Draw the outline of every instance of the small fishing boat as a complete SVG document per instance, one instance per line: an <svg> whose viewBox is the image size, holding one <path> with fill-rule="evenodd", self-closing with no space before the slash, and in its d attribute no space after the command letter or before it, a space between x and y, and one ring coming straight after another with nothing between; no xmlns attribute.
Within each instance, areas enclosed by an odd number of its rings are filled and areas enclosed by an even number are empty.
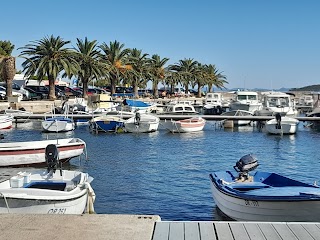
<svg viewBox="0 0 320 240"><path fill-rule="evenodd" d="M8 129L12 128L13 122L13 117L9 115L2 115L4 116L0 116L0 130L3 129Z"/></svg>
<svg viewBox="0 0 320 240"><path fill-rule="evenodd" d="M157 117L150 114L141 114L138 112L136 112L134 117L129 118L129 119L124 122L125 130L126 132L135 133L144 133L157 131L158 127L159 127L160 119Z"/></svg>
<svg viewBox="0 0 320 240"><path fill-rule="evenodd" d="M218 208L226 215L234 220L243 221L293 222L296 221L303 222L307 221L320 222L320 190L319 186L304 183L300 181L291 179L276 173L270 172L262 172L256 171L253 175L249 175L249 172L254 170L258 165L258 160L250 154L244 156L238 161L234 167L234 171L220 171L210 174L211 185L213 198Z"/></svg>
<svg viewBox="0 0 320 240"><path fill-rule="evenodd" d="M36 141L18 142L0 143L0 167L16 166L37 165L41 165L45 164L45 149L48 144L56 144L59 151L59 158L61 162L68 162L72 158L79 156L83 154L86 147L86 143L82 139L78 138L67 138L63 139L49 140Z"/></svg>
<svg viewBox="0 0 320 240"><path fill-rule="evenodd" d="M91 131L98 132L102 131L103 132L116 132L120 131L124 129L124 122L125 120L117 116L110 116L104 115L106 116L101 116L95 117L91 120L90 121L90 127Z"/></svg>
<svg viewBox="0 0 320 240"><path fill-rule="evenodd" d="M271 134L281 134L279 135L286 134L295 134L297 130L299 122L297 119L288 117L280 117L282 116L278 113L277 113L275 118L267 121L265 127L266 127L266 131Z"/></svg>
<svg viewBox="0 0 320 240"><path fill-rule="evenodd" d="M68 117L69 111L69 104L66 102L64 102L62 108L62 109L64 113L61 115L57 115L56 116L54 108L51 112L52 116L50 117L46 117L45 115L45 119L42 122L42 127L45 132L62 132L73 131L75 128L75 123L73 119Z"/></svg>
<svg viewBox="0 0 320 240"><path fill-rule="evenodd" d="M59 160L59 153L56 145L51 144L46 147L45 159L47 166L47 170L37 170L30 172L21 172L7 180L0 183L0 189L2 201L0 201L0 213L31 214L71 214L94 213L94 208L93 204L95 199L95 195L90 183L94 179L86 173L78 171L72 171L62 170L62 166Z"/></svg>
<svg viewBox="0 0 320 240"><path fill-rule="evenodd" d="M206 122L205 119L204 119L200 117L194 117L190 118L181 120L174 121L174 120L167 121L165 120L162 124L165 128L171 132L176 132L180 133L191 132L202 131L204 127Z"/></svg>

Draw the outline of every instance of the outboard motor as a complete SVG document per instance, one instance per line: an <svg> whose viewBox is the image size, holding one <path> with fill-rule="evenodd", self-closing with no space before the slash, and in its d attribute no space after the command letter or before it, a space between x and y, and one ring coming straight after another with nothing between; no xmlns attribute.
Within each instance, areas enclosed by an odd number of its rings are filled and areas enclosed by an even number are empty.
<svg viewBox="0 0 320 240"><path fill-rule="evenodd" d="M49 172L52 170L54 174L57 168L61 169L60 170L60 174L62 177L62 168L61 163L59 160L59 152L56 145L54 144L48 144L45 150L45 158L47 166L47 171Z"/></svg>
<svg viewBox="0 0 320 240"><path fill-rule="evenodd" d="M248 172L249 172L257 168L259 164L256 158L250 154L244 156L239 160L237 161L235 166L234 167L234 168L239 174L238 180L248 180Z"/></svg>
<svg viewBox="0 0 320 240"><path fill-rule="evenodd" d="M135 122L134 120L135 125L139 125L140 124L141 116L139 112L136 112L135 115L135 120L134 118Z"/></svg>
<svg viewBox="0 0 320 240"><path fill-rule="evenodd" d="M280 113L276 113L276 115L275 115L277 123L275 127L277 128L275 129L281 129L281 114Z"/></svg>

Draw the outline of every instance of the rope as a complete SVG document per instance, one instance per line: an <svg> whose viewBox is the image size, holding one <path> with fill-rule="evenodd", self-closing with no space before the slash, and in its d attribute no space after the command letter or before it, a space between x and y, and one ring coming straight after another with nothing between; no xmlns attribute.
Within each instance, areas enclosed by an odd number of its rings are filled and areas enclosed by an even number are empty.
<svg viewBox="0 0 320 240"><path fill-rule="evenodd" d="M5 196L1 193L0 192L0 197L3 197L7 208L8 213L10 213L10 208L9 208L7 200Z"/></svg>
<svg viewBox="0 0 320 240"><path fill-rule="evenodd" d="M87 200L86 209L85 213L92 214L94 214L95 213L94 208L95 197L96 197L95 193L93 189L90 184L91 183L85 182L85 188L87 189L88 195Z"/></svg>

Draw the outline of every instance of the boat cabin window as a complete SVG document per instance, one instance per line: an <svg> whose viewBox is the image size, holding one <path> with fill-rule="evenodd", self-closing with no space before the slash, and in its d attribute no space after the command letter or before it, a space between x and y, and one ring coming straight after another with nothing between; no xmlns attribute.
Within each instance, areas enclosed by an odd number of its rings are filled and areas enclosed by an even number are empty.
<svg viewBox="0 0 320 240"><path fill-rule="evenodd" d="M257 96L255 95L248 95L248 100L257 100Z"/></svg>
<svg viewBox="0 0 320 240"><path fill-rule="evenodd" d="M175 111L183 111L183 107L177 107L176 106Z"/></svg>
<svg viewBox="0 0 320 240"><path fill-rule="evenodd" d="M237 98L239 100L247 100L247 95L238 95Z"/></svg>
<svg viewBox="0 0 320 240"><path fill-rule="evenodd" d="M185 107L185 110L188 111L192 111L194 110L190 107Z"/></svg>

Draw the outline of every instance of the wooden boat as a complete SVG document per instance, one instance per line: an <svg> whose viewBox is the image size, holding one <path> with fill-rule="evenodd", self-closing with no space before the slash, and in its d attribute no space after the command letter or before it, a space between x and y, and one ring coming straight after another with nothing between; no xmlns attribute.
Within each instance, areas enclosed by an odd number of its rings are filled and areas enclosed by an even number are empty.
<svg viewBox="0 0 320 240"><path fill-rule="evenodd" d="M226 215L234 220L245 221L291 222L296 221L303 222L307 221L318 222L320 219L320 190L319 186L308 184L288 178L279 174L270 172L255 172L252 176L248 174L258 166L257 160L251 155L246 155L239 160L234 167L235 171L221 171L210 174L211 185L213 198L218 208Z"/></svg>
<svg viewBox="0 0 320 240"><path fill-rule="evenodd" d="M90 121L90 127L91 131L100 132L100 131L107 132L116 132L121 129L123 130L124 128L124 120L121 118L117 116L110 116L104 115L106 116L100 116L96 117L91 120Z"/></svg>
<svg viewBox="0 0 320 240"><path fill-rule="evenodd" d="M200 117L193 117L191 118L180 120L175 121L173 120L163 122L162 124L165 128L171 132L176 132L180 133L191 132L202 131L204 127L206 122L205 119L204 119Z"/></svg>
<svg viewBox="0 0 320 240"><path fill-rule="evenodd" d="M150 114L141 114L138 112L136 112L135 116L130 118L124 122L125 130L126 131L132 133L144 133L157 131L158 127L159 127L160 119L157 117Z"/></svg>
<svg viewBox="0 0 320 240"><path fill-rule="evenodd" d="M64 139L34 141L20 142L0 143L0 167L15 166L36 165L40 165L45 163L45 149L48 144L56 144L58 148L60 161L65 162L69 161L71 158L79 156L84 153L84 150L86 146L85 142L79 138L66 138Z"/></svg>
<svg viewBox="0 0 320 240"><path fill-rule="evenodd" d="M57 145L51 144L47 146L45 159L47 164L47 170L38 170L30 172L21 172L7 180L0 183L0 189L2 201L0 201L0 213L37 214L81 214L86 212L93 213L94 209L93 204L95 199L95 195L90 183L93 179L86 173L78 171L72 171L62 170L59 160Z"/></svg>
<svg viewBox="0 0 320 240"><path fill-rule="evenodd" d="M2 115L4 116L0 116L0 129L8 129L12 128L13 122L12 124L13 118L13 117L9 115Z"/></svg>
<svg viewBox="0 0 320 240"><path fill-rule="evenodd" d="M266 131L271 134L281 134L279 135L286 134L295 134L297 130L299 122L297 119L288 117L281 117L281 115L279 114L277 114L275 119L268 120L266 123L265 128L266 126Z"/></svg>

